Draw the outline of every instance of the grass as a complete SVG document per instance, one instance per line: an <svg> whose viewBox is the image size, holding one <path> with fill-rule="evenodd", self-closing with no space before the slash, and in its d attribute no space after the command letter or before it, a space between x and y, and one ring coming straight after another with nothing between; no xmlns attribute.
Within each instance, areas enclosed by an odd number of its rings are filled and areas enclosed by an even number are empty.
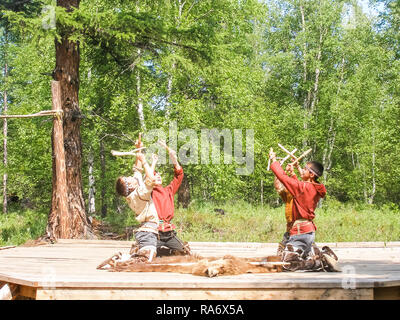
<svg viewBox="0 0 400 320"><path fill-rule="evenodd" d="M283 206L275 208L267 206L255 206L243 201L230 202L220 205L198 201L191 204L188 209L176 209L173 222L177 227L178 236L185 241L251 242L280 242L286 226ZM380 207L357 204L345 204L332 200L326 200L321 207L317 209L315 223L317 227L316 242L344 242L373 241L400 241L400 209L394 205L388 205ZM0 246L21 244L31 239L35 239L44 234L47 222L47 212L13 210L6 215L0 214ZM112 212L102 220L108 224L113 232L123 233L126 227L135 225L136 222L128 207L123 213L119 214ZM214 208L222 208L225 212L224 216L214 212Z"/></svg>
<svg viewBox="0 0 400 320"><path fill-rule="evenodd" d="M280 208L263 208L260 206L253 206L244 202L238 202L234 203L227 203L221 206L217 206L210 203L199 203L194 205L187 209L177 209L175 213L174 223L177 227L179 235L186 241L218 241L241 242L274 242L279 241L285 229L285 224L283 212ZM221 208L225 211L224 215L217 214L214 210L216 208Z"/></svg>
<svg viewBox="0 0 400 320"><path fill-rule="evenodd" d="M204 204L198 203L186 210L180 209L176 210L174 221L179 228L179 232L182 238L187 241L222 241L245 242L276 242L281 241L286 225L283 206L275 208L256 206L242 202L227 203L222 206L216 206L209 203ZM397 207L385 206L381 208L371 206L352 204L343 204L333 200L328 200L323 203L321 208L316 209L315 225L317 225L316 242L347 242L370 241L400 241L400 211ZM214 208L222 208L226 211L225 215L218 215L214 212Z"/></svg>
<svg viewBox="0 0 400 320"><path fill-rule="evenodd" d="M317 226L316 241L325 242L344 242L373 241L400 241L400 213L399 209L395 207L385 206L378 208L374 206L342 204L338 202L332 201L315 212L317 215L315 221Z"/></svg>
<svg viewBox="0 0 400 320"><path fill-rule="evenodd" d="M47 222L47 212L30 210L23 210L12 208L10 208L10 212L6 214L0 214L0 246L19 245L24 243L29 240L37 239L45 233Z"/></svg>

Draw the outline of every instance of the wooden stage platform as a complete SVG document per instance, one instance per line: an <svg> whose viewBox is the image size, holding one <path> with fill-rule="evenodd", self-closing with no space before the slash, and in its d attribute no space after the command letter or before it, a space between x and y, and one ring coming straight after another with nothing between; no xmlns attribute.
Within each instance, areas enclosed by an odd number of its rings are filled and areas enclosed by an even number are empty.
<svg viewBox="0 0 400 320"><path fill-rule="evenodd" d="M85 240L61 240L54 244L29 247L0 248L0 291L9 286L13 298L54 299L73 300L84 299L136 299L145 300L149 299L200 300L211 299L215 300L299 299L315 300L320 299L400 299L400 242L340 243L328 243L338 256L343 271L339 273L311 272L290 272L258 274L248 274L211 278L175 273L149 273L111 272L103 270L96 270L97 265L117 252L128 253L132 242L123 241ZM193 242L189 244L193 251L203 256L221 256L228 254L243 257L261 257L275 254L278 244L258 243L220 243ZM317 243L320 248L325 244Z"/></svg>

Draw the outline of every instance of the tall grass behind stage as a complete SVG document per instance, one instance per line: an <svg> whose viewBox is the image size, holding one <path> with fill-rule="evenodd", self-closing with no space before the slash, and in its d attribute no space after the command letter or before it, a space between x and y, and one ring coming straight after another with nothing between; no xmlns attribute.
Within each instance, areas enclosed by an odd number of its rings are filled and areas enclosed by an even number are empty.
<svg viewBox="0 0 400 320"><path fill-rule="evenodd" d="M221 241L244 242L277 242L282 240L282 236L286 229L286 222L284 214L284 206L273 208L269 206L256 206L243 202L238 202L221 205L213 205L209 203L197 203L186 209L176 209L174 222L177 226L178 233L186 241ZM316 242L349 242L372 241L400 241L400 209L395 205L385 205L379 208L373 205L357 204L343 204L334 200L328 200L323 202L321 207L316 209L316 217L314 221L317 227ZM221 215L214 209L223 209L225 214Z"/></svg>
<svg viewBox="0 0 400 320"><path fill-rule="evenodd" d="M284 206L275 207L254 205L241 201L215 204L209 202L193 201L188 209L177 208L173 222L177 227L178 236L185 241L248 242L277 242L281 240L286 226L284 214ZM345 204L332 200L326 200L316 211L315 223L317 227L316 242L348 242L371 241L400 241L400 209L393 204L380 207L357 203ZM0 246L19 245L29 240L34 240L44 234L46 227L48 210L24 210L14 207L5 215L0 213ZM136 226L136 221L127 207L121 214L110 210L106 217L95 216L96 220L100 220L108 225L110 230L118 234L123 233L127 227Z"/></svg>

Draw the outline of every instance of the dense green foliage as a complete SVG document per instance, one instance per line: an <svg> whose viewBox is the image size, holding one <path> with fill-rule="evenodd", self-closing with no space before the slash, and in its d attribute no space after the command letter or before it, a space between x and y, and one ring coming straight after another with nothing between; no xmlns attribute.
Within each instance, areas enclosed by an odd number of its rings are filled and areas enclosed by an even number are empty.
<svg viewBox="0 0 400 320"><path fill-rule="evenodd" d="M356 202L397 207L400 199L400 172L399 43L399 1L375 1L384 5L380 17L366 15L356 1L310 0L261 1L213 0L163 0L157 1L81 0L79 9L68 12L54 8L58 24L74 28L71 39L80 42L80 107L82 111L83 179L85 196L89 195L89 158L93 157L93 173L97 214L110 215L127 207L115 194L114 183L117 177L130 171L132 159L111 157L111 150L130 150L138 133L158 128L168 133L171 123L177 123L178 131L192 128L199 138L202 129L241 129L245 138L245 129L254 129L254 171L249 175L237 175L237 164L192 163L183 166L188 180L193 201L212 201L216 203L234 199L256 204L263 198L265 205L275 205L278 199L272 185L273 175L267 171L267 154L271 146L283 157L276 143L303 151L312 147L312 158L321 161L327 169L323 179L331 198L341 202ZM16 8L11 1L0 1L0 67L9 66L8 74L0 73L0 93L8 92L8 114L26 114L51 109L50 79L55 65L54 39L58 35L51 23L51 10L54 0L33 0ZM26 200L20 205L34 206L41 211L48 210L51 198L51 120L43 118L8 120L8 167L0 166L0 173L8 172L8 194ZM258 207L255 215L245 221L255 226L267 218ZM160 166L166 181L171 177L171 166ZM188 234L194 236L198 232L189 228ZM266 235L261 240L278 240ZM331 238L347 240L346 235ZM180 138L178 148L186 142ZM330 241L329 234L323 239Z"/></svg>
<svg viewBox="0 0 400 320"><path fill-rule="evenodd" d="M223 207L226 214L222 215L215 213L216 204L208 202L194 201L188 209L177 209L174 220L177 227L178 236L185 241L192 242L204 241L227 242L259 242L276 243L280 241L285 230L284 206L275 207L254 205L244 201L226 202ZM335 200L327 200L322 208L318 210L315 222L317 226L316 243L329 242L351 242L380 241L387 242L400 240L400 213L398 208L386 205L380 208L373 205L354 203L343 204ZM47 223L47 211L19 210L14 206L7 215L0 215L0 246L13 245L20 245L32 239L36 239L43 234ZM126 231L137 224L133 216L132 211L128 209L120 213L110 212L103 220L107 228L107 232L123 236L121 240L134 240L134 236L126 237Z"/></svg>

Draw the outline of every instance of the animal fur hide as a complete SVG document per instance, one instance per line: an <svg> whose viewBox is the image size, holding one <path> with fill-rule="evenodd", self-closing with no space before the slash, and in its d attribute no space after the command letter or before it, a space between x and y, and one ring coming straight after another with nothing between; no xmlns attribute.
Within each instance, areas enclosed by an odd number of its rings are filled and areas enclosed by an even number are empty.
<svg viewBox="0 0 400 320"><path fill-rule="evenodd" d="M221 275L235 275L247 273L261 273L282 272L283 264L279 257L273 256L258 259L254 258L241 258L228 255L221 257L211 257L205 258L194 254L189 256L169 256L156 258L150 263L139 257L132 257L128 260L124 261L117 261L120 259L112 259L106 260L103 264L99 265L98 269L107 269L114 272L171 272L213 277Z"/></svg>

